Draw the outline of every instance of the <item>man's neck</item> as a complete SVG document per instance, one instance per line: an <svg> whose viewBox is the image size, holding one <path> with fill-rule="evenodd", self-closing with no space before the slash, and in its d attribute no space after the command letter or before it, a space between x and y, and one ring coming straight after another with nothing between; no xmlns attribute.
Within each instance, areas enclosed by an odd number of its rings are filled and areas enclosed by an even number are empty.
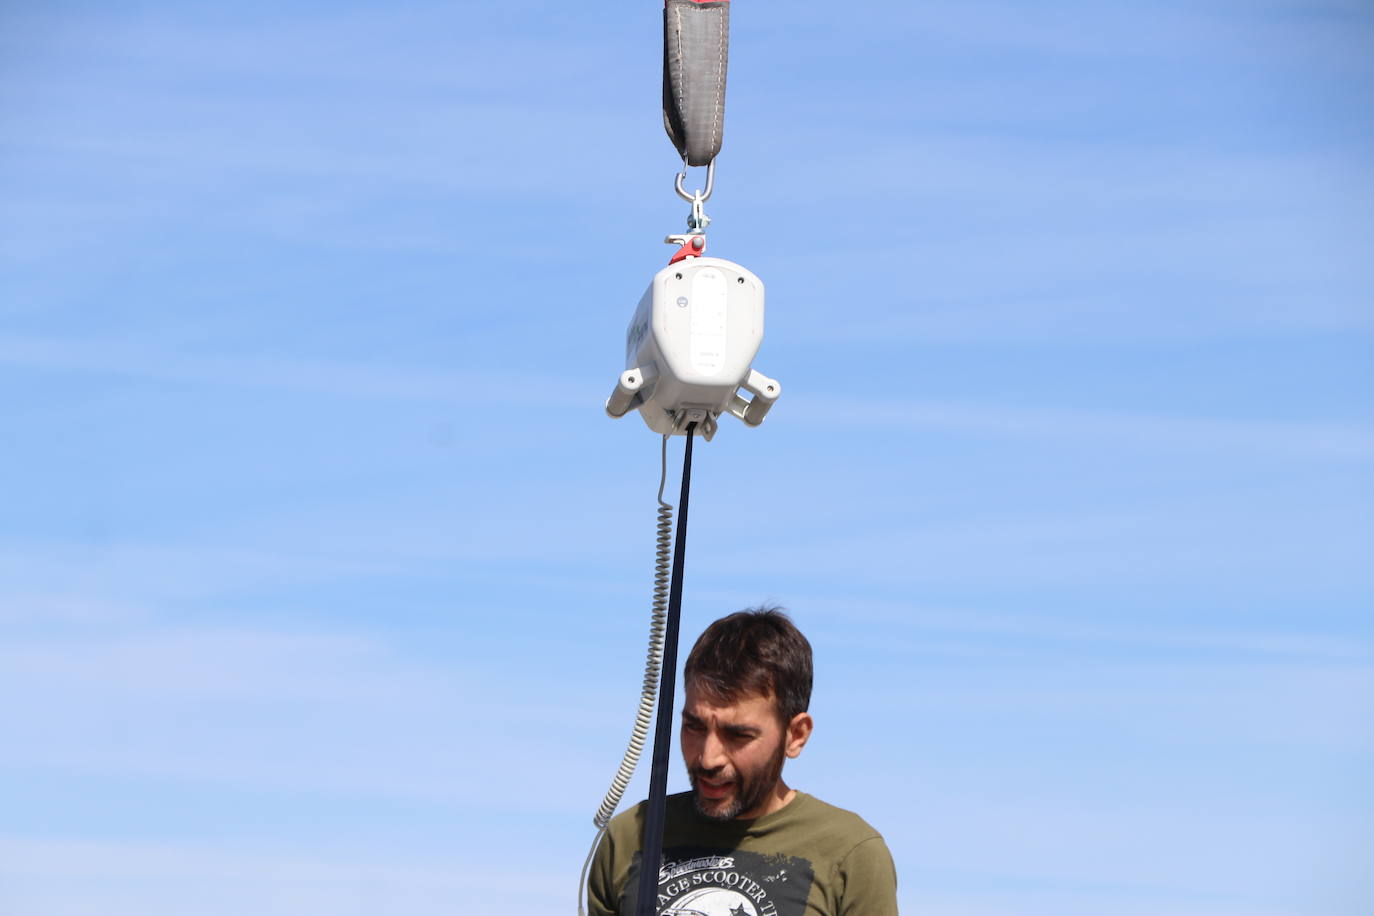
<svg viewBox="0 0 1374 916"><path fill-rule="evenodd" d="M790 788L780 777L774 787L768 794L765 801L750 811L741 813L737 818L743 820L753 820L779 811L791 802L796 797L796 790Z"/></svg>

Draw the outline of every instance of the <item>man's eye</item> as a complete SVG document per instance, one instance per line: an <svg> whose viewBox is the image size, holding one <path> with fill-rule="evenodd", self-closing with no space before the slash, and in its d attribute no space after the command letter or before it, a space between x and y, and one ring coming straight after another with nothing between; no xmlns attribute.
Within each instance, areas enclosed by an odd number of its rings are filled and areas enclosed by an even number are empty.
<svg viewBox="0 0 1374 916"><path fill-rule="evenodd" d="M683 723L683 726L686 730L699 733L705 731L704 726L700 723L691 721Z"/></svg>

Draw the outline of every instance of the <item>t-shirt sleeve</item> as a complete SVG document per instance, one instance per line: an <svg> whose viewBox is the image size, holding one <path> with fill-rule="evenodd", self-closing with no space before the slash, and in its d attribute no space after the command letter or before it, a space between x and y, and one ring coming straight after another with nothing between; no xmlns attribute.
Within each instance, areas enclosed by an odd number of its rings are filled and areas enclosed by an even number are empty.
<svg viewBox="0 0 1374 916"><path fill-rule="evenodd" d="M609 832L603 836L595 854L589 873L588 882L588 916L618 916L618 905L613 880L613 840Z"/></svg>
<svg viewBox="0 0 1374 916"><path fill-rule="evenodd" d="M840 864L839 873L844 885L838 916L898 916L896 897L896 872L891 855L881 837L873 836L856 845Z"/></svg>

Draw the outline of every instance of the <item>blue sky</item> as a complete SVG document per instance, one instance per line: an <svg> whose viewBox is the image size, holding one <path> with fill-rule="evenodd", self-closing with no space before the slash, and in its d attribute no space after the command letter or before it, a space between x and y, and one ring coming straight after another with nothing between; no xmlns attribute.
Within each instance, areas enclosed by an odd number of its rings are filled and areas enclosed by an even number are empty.
<svg viewBox="0 0 1374 916"><path fill-rule="evenodd" d="M685 219L659 114L659 8L654 2L559 5L512 0L498 4L7 4L0 17L0 912L17 916L571 912L593 812L618 762L634 710L648 613L658 441L638 420L603 416L631 310ZM748 265L768 283L768 334L756 365L785 388L762 429L731 423L697 451L683 629L689 640L716 615L766 600L789 607L817 650L816 738L789 770L795 785L862 813L885 833L898 863L903 911L941 916L1348 916L1374 906L1374 563L1374 53L1374 10L1357 2L783 4L738 0L710 250Z"/></svg>

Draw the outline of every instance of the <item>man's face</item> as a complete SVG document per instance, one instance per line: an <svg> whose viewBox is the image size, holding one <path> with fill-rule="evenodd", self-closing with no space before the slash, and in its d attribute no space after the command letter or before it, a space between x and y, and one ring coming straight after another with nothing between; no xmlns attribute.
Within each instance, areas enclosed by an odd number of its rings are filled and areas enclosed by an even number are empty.
<svg viewBox="0 0 1374 916"><path fill-rule="evenodd" d="M684 704L680 741L693 790L696 809L706 817L719 820L758 817L780 805L777 790L787 749L787 733L779 719L774 698L753 694L722 707L711 703L689 683Z"/></svg>

